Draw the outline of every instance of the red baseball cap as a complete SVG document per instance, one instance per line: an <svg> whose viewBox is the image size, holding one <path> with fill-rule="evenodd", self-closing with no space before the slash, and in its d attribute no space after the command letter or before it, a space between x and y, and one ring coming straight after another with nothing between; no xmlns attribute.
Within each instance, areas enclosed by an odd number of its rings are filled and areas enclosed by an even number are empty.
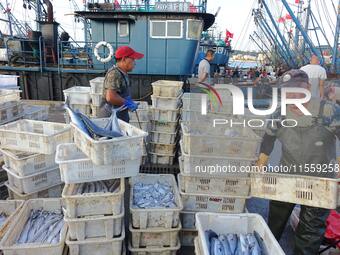
<svg viewBox="0 0 340 255"><path fill-rule="evenodd" d="M115 58L118 59L120 59L124 57L129 57L135 59L140 59L144 57L144 54L137 52L131 48L127 46L121 46L116 50L115 54Z"/></svg>

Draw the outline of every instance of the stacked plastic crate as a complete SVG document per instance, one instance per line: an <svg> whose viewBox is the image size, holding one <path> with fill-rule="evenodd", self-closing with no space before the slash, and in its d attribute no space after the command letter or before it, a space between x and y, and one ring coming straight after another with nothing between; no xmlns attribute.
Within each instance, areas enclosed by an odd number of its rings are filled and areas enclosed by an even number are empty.
<svg viewBox="0 0 340 255"><path fill-rule="evenodd" d="M182 116L186 119L181 122L182 139L180 143L181 147L180 168L181 172L178 177L179 186L184 208L181 216L183 228L181 237L182 245L192 246L194 242L194 238L197 234L195 227L195 216L196 212L240 213L245 210L245 204L250 192L250 181L248 173L240 173L241 166L249 166L256 158L257 149L259 145L260 139L250 128L228 128L228 125L218 125L214 126L214 119L227 119L227 113L221 114L222 110L226 112L228 108L220 109L221 112L214 112L208 111L207 115L202 115L199 111L202 107L202 102L204 106L208 108L209 101L202 101L203 95L194 93L184 95L183 102L183 111L187 111Z"/></svg>
<svg viewBox="0 0 340 255"><path fill-rule="evenodd" d="M177 142L178 126L180 114L180 109L182 102L181 100L183 92L182 90L183 82L161 80L156 82L152 83L153 90L152 101L152 121L151 119L152 127L150 149L151 163L156 164L162 164L173 165L177 147Z"/></svg>
<svg viewBox="0 0 340 255"><path fill-rule="evenodd" d="M179 214L183 207L174 176L169 174L161 175L143 174L130 179L130 226L129 224L130 235L129 250L132 255L147 254L164 254L175 255L180 248L179 232L181 228L181 226ZM148 198L159 195L158 202L163 198L164 203L168 202L173 203L172 205L167 207L161 203L151 206L141 206L135 203L144 203L140 199L147 201L152 201ZM151 185L157 192L157 194L152 193L153 191L145 187ZM170 192L162 193L164 189L163 184L171 190ZM146 188L143 193L138 188L138 192L134 192L137 186L142 189Z"/></svg>
<svg viewBox="0 0 340 255"><path fill-rule="evenodd" d="M60 172L58 167L55 163L55 156L56 148L58 144L72 141L71 127L66 124L29 120L19 120L8 124L0 126L0 136L1 150L4 155L4 164L3 169L7 172L8 178L7 185L10 199L17 199L26 200L41 197L60 197L62 190Z"/></svg>
<svg viewBox="0 0 340 255"><path fill-rule="evenodd" d="M103 98L104 82L105 77L97 77L89 81L90 85L91 106L91 116L94 117L98 117L100 108L103 102Z"/></svg>
<svg viewBox="0 0 340 255"><path fill-rule="evenodd" d="M129 116L130 120L129 123L134 126L141 129L149 134L146 138L145 136L145 142L143 146L143 152L142 165L146 164L147 162L147 157L149 149L150 136L151 126L150 119L151 121L151 113L150 107L147 102L143 101L139 101L138 104L138 109L134 112L129 111Z"/></svg>
<svg viewBox="0 0 340 255"><path fill-rule="evenodd" d="M0 89L0 125L2 125L21 118L24 114L22 105L20 101L20 90L16 89L13 90L9 89ZM2 168L0 171L0 197L5 199L8 195L7 188L5 185L7 178L7 174ZM0 81L4 80L4 84L6 84L6 80L9 79L9 82L13 82L17 80L17 77L10 77L4 76L3 80L0 75ZM3 158L3 156L0 151L0 157Z"/></svg>
<svg viewBox="0 0 340 255"><path fill-rule="evenodd" d="M90 87L80 86L74 86L63 91L65 99L68 98L70 107L74 110L78 110L82 113L88 116L92 115L91 114L91 95L90 93L91 89ZM69 123L69 117L67 113L66 112L65 117L66 123Z"/></svg>
<svg viewBox="0 0 340 255"><path fill-rule="evenodd" d="M128 124L119 120L119 124L122 131L130 136L111 138L113 139L99 140L93 139L73 123L71 123L74 137L74 143L60 144L57 149L56 161L59 165L62 181L65 181L65 185L62 195L65 205L65 220L69 227L69 231L66 242L69 247L69 251L70 255L95 255L108 254L119 255L123 254L125 237L124 214L124 198L125 188L124 177L136 176L139 171L142 154L143 139L148 134ZM94 123L103 128L106 126L109 119L93 119Z"/></svg>

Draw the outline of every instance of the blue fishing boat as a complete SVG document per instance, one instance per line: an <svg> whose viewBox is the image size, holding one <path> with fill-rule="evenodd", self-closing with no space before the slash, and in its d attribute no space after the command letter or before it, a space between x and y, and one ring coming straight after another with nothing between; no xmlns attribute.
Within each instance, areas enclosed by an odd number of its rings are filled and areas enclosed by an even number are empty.
<svg viewBox="0 0 340 255"><path fill-rule="evenodd" d="M12 74L19 74L21 78L20 82L24 91L24 97L32 99L43 99L62 100L62 90L75 85L87 86L92 78L105 75L106 71L114 64L113 54L116 48L123 45L128 45L145 54L144 58L137 62L137 66L130 76L132 87L132 97L141 99L151 91L151 82L161 79L185 80L192 75L199 46L202 31L206 30L215 22L215 15L207 13L207 0L195 1L196 5L187 1L170 2L166 1L138 1L85 1L83 10L78 10L74 14L77 19L83 20L85 31L85 41L75 41L64 31L60 31L60 26L53 17L53 7L51 2L47 0L41 0L31 4L37 11L39 31L27 30L23 29L20 38L13 35L6 36L1 50L7 53L8 58L3 60L0 65L0 71Z"/></svg>

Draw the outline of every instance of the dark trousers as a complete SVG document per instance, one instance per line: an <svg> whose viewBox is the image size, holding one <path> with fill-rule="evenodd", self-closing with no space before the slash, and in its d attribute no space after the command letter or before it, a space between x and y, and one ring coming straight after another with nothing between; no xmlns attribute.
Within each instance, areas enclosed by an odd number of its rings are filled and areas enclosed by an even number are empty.
<svg viewBox="0 0 340 255"><path fill-rule="evenodd" d="M319 208L306 206L301 205L300 220L296 230L295 237L295 246L294 255L314 255L318 254L319 249L322 242L323 238L326 228L326 220L331 210ZM276 239L279 240L280 239L291 214L294 208L295 204L288 203L276 201L270 201L269 210L269 215L268 224Z"/></svg>

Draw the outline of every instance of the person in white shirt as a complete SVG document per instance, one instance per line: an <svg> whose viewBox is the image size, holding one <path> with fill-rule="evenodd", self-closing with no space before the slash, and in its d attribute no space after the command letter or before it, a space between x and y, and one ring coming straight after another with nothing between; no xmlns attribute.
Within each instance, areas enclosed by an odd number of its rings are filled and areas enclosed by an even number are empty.
<svg viewBox="0 0 340 255"><path fill-rule="evenodd" d="M324 96L324 82L327 78L327 74L325 68L323 68L320 64L319 58L315 55L312 55L311 59L310 64L304 66L299 69L305 72L306 72L309 78L309 82L311 85L311 93L313 98L321 98L321 100Z"/></svg>
<svg viewBox="0 0 340 255"><path fill-rule="evenodd" d="M214 58L214 51L210 49L207 51L204 59L200 61L198 69L198 82L208 82L210 85L210 63Z"/></svg>

